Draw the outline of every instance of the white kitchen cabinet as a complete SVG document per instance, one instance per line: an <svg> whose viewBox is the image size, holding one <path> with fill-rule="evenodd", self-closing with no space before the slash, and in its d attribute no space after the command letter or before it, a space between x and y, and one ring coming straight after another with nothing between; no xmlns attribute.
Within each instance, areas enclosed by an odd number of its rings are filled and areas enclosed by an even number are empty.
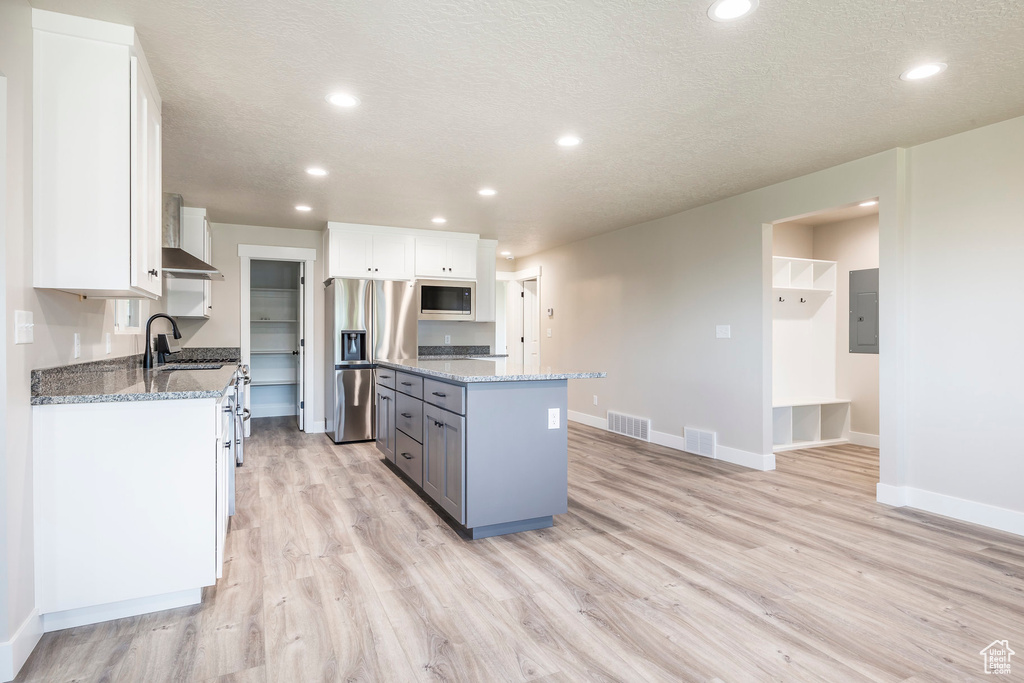
<svg viewBox="0 0 1024 683"><path fill-rule="evenodd" d="M496 315L496 261L497 241L480 239L477 247L476 288L476 322L494 322Z"/></svg>
<svg viewBox="0 0 1024 683"><path fill-rule="evenodd" d="M212 298L212 283L208 280L198 280L178 278L168 278L164 284L167 309L168 314L177 318L206 319L211 316L213 307ZM181 249L207 263L212 262L212 239L205 208L183 207L181 217Z"/></svg>
<svg viewBox="0 0 1024 683"><path fill-rule="evenodd" d="M324 234L325 250L329 255L328 268L329 277L393 280L412 280L415 276L414 260L415 256L414 238L411 234L367 231L374 226L353 226L330 223Z"/></svg>
<svg viewBox="0 0 1024 683"><path fill-rule="evenodd" d="M213 585L222 572L228 513L229 478L233 464L233 424L228 397L234 390L230 386L217 398L33 406L33 464L36 604L47 631L199 602L203 587ZM153 382L165 381L161 375L154 375Z"/></svg>
<svg viewBox="0 0 1024 683"><path fill-rule="evenodd" d="M162 290L162 260L161 101L136 33L131 27L34 9L33 116L33 176L34 286L96 297L131 298L159 298Z"/></svg>
<svg viewBox="0 0 1024 683"><path fill-rule="evenodd" d="M424 278L447 279L462 279L471 280L476 279L478 258L477 247L478 239L463 239L424 237L416 236L416 276Z"/></svg>

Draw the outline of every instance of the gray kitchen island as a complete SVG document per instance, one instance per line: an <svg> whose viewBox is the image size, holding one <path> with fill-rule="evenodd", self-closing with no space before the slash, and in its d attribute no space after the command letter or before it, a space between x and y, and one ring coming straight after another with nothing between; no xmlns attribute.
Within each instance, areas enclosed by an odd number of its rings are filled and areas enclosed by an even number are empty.
<svg viewBox="0 0 1024 683"><path fill-rule="evenodd" d="M552 372L529 373L502 357L377 361L375 398L377 447L408 483L434 501L469 538L475 539L553 526L553 516L567 511L568 450L566 420L568 379L603 378L605 373Z"/></svg>

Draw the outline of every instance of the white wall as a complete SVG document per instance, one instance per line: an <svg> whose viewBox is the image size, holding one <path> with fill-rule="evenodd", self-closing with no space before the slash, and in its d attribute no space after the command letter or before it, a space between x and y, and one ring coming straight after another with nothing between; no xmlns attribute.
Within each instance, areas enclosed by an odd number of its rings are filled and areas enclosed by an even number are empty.
<svg viewBox="0 0 1024 683"><path fill-rule="evenodd" d="M910 320L908 331L911 352L904 358L908 368L908 459L905 484L914 488L1024 513L1024 446L1020 426L1024 403L1020 380L1024 375L1024 152L1024 118L1018 118L912 148L910 152L909 271Z"/></svg>
<svg viewBox="0 0 1024 683"><path fill-rule="evenodd" d="M543 266L542 308L554 307L556 316L544 322L553 329L552 338L542 337L542 365L560 368L608 371L607 379L570 382L569 410L602 419L609 408L652 419L652 430L678 439L686 425L717 431L720 445L762 458L771 455L771 266L771 223L874 197L883 198L882 225L888 227L889 239L900 244L899 194L903 152L894 150L660 219L515 260L517 269ZM900 334L901 305L895 302L882 315L892 334ZM890 402L902 401L898 367L893 368ZM731 324L732 339L715 339L716 324ZM889 274L897 287L903 268L896 263ZM894 459L900 454L898 438L890 451ZM889 258L903 259L898 247ZM592 406L593 394L599 395L599 407Z"/></svg>
<svg viewBox="0 0 1024 683"><path fill-rule="evenodd" d="M849 274L851 270L877 268L879 256L878 237L878 214L814 227L812 258L837 261L836 309L837 313L836 382L837 396L851 400L851 432L877 436L879 428L879 356L875 354L849 353Z"/></svg>

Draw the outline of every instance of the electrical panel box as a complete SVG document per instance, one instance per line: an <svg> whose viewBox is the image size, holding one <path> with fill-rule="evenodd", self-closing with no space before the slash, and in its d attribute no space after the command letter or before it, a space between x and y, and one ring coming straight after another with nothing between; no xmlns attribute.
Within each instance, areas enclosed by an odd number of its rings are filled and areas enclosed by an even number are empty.
<svg viewBox="0 0 1024 683"><path fill-rule="evenodd" d="M879 268L850 271L849 282L850 287L849 347L850 353L860 353L879 354L878 322L879 318L878 290L879 278Z"/></svg>

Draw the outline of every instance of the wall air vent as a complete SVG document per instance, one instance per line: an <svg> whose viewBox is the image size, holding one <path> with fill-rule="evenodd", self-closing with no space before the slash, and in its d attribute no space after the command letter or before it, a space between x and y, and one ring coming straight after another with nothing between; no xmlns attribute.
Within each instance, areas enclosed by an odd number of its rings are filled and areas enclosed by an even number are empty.
<svg viewBox="0 0 1024 683"><path fill-rule="evenodd" d="M684 427L684 451L712 458L716 457L716 432L700 430Z"/></svg>
<svg viewBox="0 0 1024 683"><path fill-rule="evenodd" d="M645 441L650 441L650 419L630 416L608 410L607 417L607 429L609 431Z"/></svg>

